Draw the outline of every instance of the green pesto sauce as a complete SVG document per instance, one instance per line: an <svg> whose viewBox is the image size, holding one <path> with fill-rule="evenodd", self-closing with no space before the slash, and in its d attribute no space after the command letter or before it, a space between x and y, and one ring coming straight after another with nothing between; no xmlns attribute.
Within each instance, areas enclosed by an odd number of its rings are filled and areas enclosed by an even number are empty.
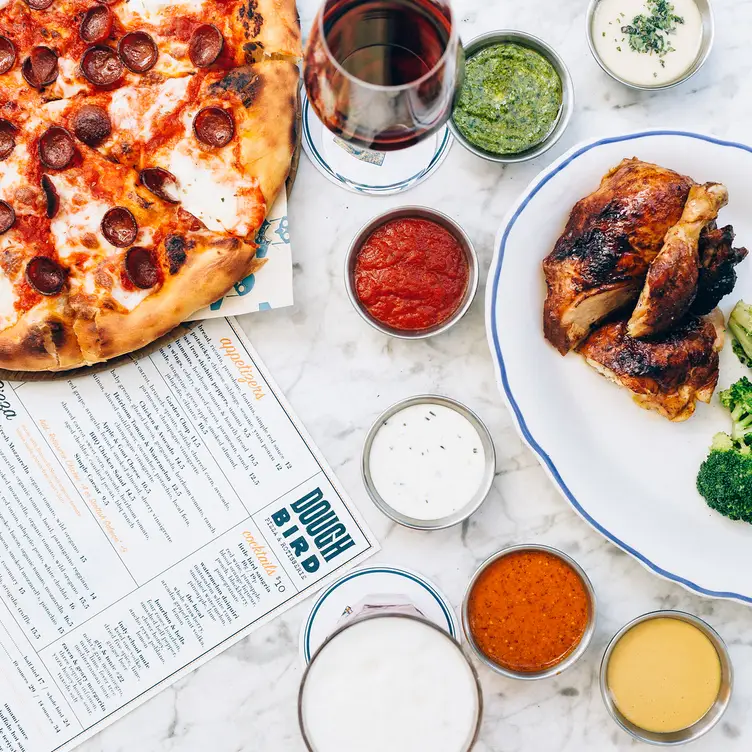
<svg viewBox="0 0 752 752"><path fill-rule="evenodd" d="M516 154L537 145L547 137L556 123L562 102L562 86L560 78L553 66L543 55L527 47L513 43L501 43L483 49L467 61L465 79L453 117L456 126L466 139L474 145L494 154Z"/></svg>

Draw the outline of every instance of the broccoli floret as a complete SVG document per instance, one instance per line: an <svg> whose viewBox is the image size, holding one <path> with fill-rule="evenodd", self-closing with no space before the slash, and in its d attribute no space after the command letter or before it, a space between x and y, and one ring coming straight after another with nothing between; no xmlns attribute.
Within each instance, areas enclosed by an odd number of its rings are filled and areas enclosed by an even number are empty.
<svg viewBox="0 0 752 752"><path fill-rule="evenodd" d="M752 448L736 441L728 434L720 433L715 436L708 456L701 466L697 479L697 489L710 507L732 520L742 520L752 524Z"/></svg>
<svg viewBox="0 0 752 752"><path fill-rule="evenodd" d="M747 377L743 377L728 389L720 393L719 397L723 405L730 411L733 423L731 438L742 443L752 444L752 383Z"/></svg>
<svg viewBox="0 0 752 752"><path fill-rule="evenodd" d="M729 318L728 328L732 338L733 349L742 363L752 368L752 305L748 305L743 301L738 301Z"/></svg>

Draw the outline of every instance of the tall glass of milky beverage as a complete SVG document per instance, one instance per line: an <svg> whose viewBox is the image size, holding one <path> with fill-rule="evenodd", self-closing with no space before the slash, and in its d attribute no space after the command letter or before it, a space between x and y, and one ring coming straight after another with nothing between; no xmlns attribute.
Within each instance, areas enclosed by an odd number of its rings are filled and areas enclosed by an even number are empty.
<svg viewBox="0 0 752 752"><path fill-rule="evenodd" d="M299 721L304 741L311 752L341 752L346 749L361 752L468 752L477 740L482 714L482 697L477 675L456 641L437 626L418 615L395 609L379 609L353 618L333 633L312 658L302 680L299 697Z"/></svg>

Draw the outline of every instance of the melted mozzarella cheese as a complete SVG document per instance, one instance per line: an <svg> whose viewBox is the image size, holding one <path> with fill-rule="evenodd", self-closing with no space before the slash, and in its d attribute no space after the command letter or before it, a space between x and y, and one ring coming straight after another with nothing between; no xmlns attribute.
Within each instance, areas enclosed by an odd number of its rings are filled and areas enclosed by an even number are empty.
<svg viewBox="0 0 752 752"><path fill-rule="evenodd" d="M85 88L84 82L77 77L78 65L76 61L60 57L58 63L59 74L56 83L59 87L63 98L69 98Z"/></svg>
<svg viewBox="0 0 752 752"><path fill-rule="evenodd" d="M255 187L230 165L226 164L219 156L197 156L194 149L188 149L186 144L182 144L171 152L168 170L176 176L179 185L178 196L183 208L201 220L209 230L243 236L247 235L251 229L247 218L254 216L252 199L243 194L243 190Z"/></svg>
<svg viewBox="0 0 752 752"><path fill-rule="evenodd" d="M4 273L0 272L0 331L15 323L18 317L18 313L14 305L16 298L13 286L11 282Z"/></svg>
<svg viewBox="0 0 752 752"><path fill-rule="evenodd" d="M139 100L144 94L133 87L122 87L113 93L109 110L115 129L127 131L140 141L148 141L154 133L156 124L174 111L185 97L190 80L188 76L168 80L157 86L153 103L140 115L141 108Z"/></svg>
<svg viewBox="0 0 752 752"><path fill-rule="evenodd" d="M17 139L16 145L11 154L6 160L2 162L2 169L0 169L0 197L4 198L13 203L16 213L20 211L18 204L13 201L16 191L20 188L28 186L28 179L23 177L22 170L29 162L29 153L25 143Z"/></svg>
<svg viewBox="0 0 752 752"><path fill-rule="evenodd" d="M118 280L111 291L112 298L128 310L131 311L149 295L153 291L150 289L145 289L125 290Z"/></svg>
<svg viewBox="0 0 752 752"><path fill-rule="evenodd" d="M136 16L149 23L157 24L166 17L165 11L171 8L177 8L174 12L183 14L200 12L205 0L180 0L176 3L171 0L131 0L122 6L122 16L127 27L130 16Z"/></svg>
<svg viewBox="0 0 752 752"><path fill-rule="evenodd" d="M114 248L104 239L100 227L103 216L110 207L105 203L94 199L90 196L80 196L75 187L60 175L55 175L52 179L60 199L60 210L51 223L51 229L60 258L65 258L72 253L82 251L88 254L92 253L91 235L99 243L100 248L109 249ZM87 245L83 241L85 236L89 236Z"/></svg>

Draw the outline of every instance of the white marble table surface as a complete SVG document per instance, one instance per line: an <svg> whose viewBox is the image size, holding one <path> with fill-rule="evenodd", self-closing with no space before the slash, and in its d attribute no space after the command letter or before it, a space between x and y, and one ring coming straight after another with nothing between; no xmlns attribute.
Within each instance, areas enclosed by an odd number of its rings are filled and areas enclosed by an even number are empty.
<svg viewBox="0 0 752 752"><path fill-rule="evenodd" d="M431 205L453 216L463 225L479 249L483 281L491 260L493 239L507 207L540 169L579 140L647 127L683 127L750 142L752 57L748 55L752 12L751 0L714 0L717 29L715 51L702 71L686 84L666 93L635 93L611 81L591 58L583 31L587 0L454 0L464 39L504 26L533 32L553 44L570 68L578 97L574 117L561 142L549 154L524 165L504 167L484 162L455 144L445 163L428 181L405 195L386 198L356 197L327 182L303 157L289 212L295 259L295 308L245 317L244 325L283 390L381 541L384 550L370 561L411 567L434 579L458 606L470 573L485 556L510 543L535 541L559 546L577 558L591 576L599 597L600 612L596 635L585 659L557 679L530 683L510 681L480 667L486 710L478 752L601 752L637 746L608 717L598 690L598 664L605 644L615 631L634 616L651 609L680 608L702 616L717 628L729 645L736 672L735 694L726 716L712 733L691 747L697 752L750 750L752 743L752 611L740 604L703 599L653 575L590 528L570 509L518 438L496 387L484 329L482 288L469 314L449 333L422 343L388 339L366 326L350 306L342 282L343 255L352 236L366 220L388 208L407 203ZM302 752L296 721L296 694L302 671L298 650L299 628L312 602L305 602L201 668L80 747L87 752ZM396 400L420 392L440 392L466 402L489 423L498 451L497 475L491 496L468 524L444 532L416 533L390 523L370 503L360 481L359 456L364 434L377 413ZM309 28L319 0L299 0L304 31ZM342 749L357 752L356 743Z"/></svg>

